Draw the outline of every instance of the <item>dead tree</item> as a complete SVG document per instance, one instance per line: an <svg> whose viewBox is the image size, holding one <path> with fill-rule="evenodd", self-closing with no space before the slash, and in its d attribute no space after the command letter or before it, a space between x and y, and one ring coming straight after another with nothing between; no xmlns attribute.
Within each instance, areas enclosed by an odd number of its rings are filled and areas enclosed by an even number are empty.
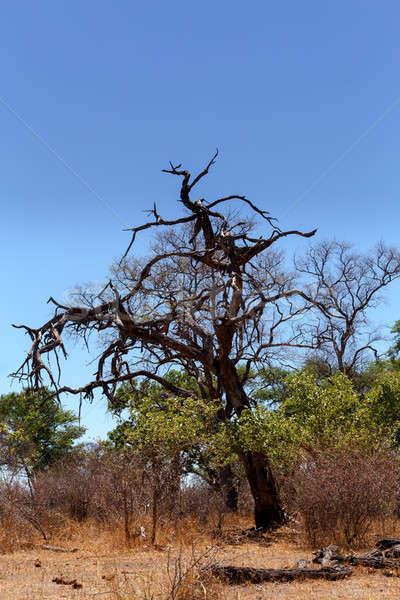
<svg viewBox="0 0 400 600"><path fill-rule="evenodd" d="M303 274L308 284L308 292L316 309L315 318L308 332L305 331L309 325L304 326L304 336L310 335L319 340L319 350L309 360L322 368L327 368L329 372L340 371L350 376L354 375L363 363L379 356L375 345L382 337L379 331L371 327L368 317L369 312L382 303L382 293L385 287L400 276L400 254L398 250L385 246L381 241L375 249L367 254L359 254L353 251L350 245L343 242L323 242L310 248L304 259L296 262L297 271ZM307 293L306 283L303 290Z"/></svg>
<svg viewBox="0 0 400 600"><path fill-rule="evenodd" d="M131 229L132 239L113 280L95 298L83 293L77 305L63 305L50 298L56 313L40 328L19 325L31 337L32 345L24 363L14 375L37 389L47 377L57 393L80 394L89 399L98 387L112 403L119 384L143 377L160 383L167 392L183 399L193 396L193 392L172 383L163 377L168 367L177 365L196 377L203 399L221 399L220 419L229 419L252 405L246 391L246 383L251 369L265 363L272 349L303 345L298 332L287 329L285 339L278 331L293 317L308 309L306 295L292 287L292 278L279 268L279 255L270 248L287 236L312 237L316 230L305 233L296 230L282 231L268 212L259 208L244 196L232 195L209 201L191 198L194 188L206 176L218 153L194 178L178 164L164 171L181 180L179 201L187 215L171 220L162 218L154 205L149 222ZM238 451L255 501L255 523L258 528L270 529L284 522L278 491L267 456L260 452ZM95 377L83 387L75 388L60 384L60 353L66 357L65 340L68 333L80 337L87 343L96 333L105 345L98 359ZM131 260L129 254L139 231L166 228L166 233L153 248L152 254L146 262ZM232 202L242 205L254 215L240 220L226 209ZM268 234L253 235L253 217L269 228ZM58 371L57 377L47 358L54 356Z"/></svg>

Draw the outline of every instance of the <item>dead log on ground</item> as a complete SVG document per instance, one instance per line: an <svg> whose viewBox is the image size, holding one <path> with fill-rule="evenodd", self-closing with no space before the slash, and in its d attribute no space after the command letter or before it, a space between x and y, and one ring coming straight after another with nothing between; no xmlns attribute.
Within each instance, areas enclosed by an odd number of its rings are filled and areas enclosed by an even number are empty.
<svg viewBox="0 0 400 600"><path fill-rule="evenodd" d="M384 556L387 558L400 558L400 544L392 547L384 552Z"/></svg>
<svg viewBox="0 0 400 600"><path fill-rule="evenodd" d="M321 564L327 566L336 563L367 567L377 569L382 569L388 567L400 567L400 562L392 559L400 557L400 545L394 545L389 549L384 552L378 548L372 550L360 555L344 555L339 553L337 546L331 545L314 553L313 563ZM388 540L380 540L377 545L381 542L386 542L389 548ZM397 539L393 538L394 544Z"/></svg>
<svg viewBox="0 0 400 600"><path fill-rule="evenodd" d="M376 544L376 548L382 551L384 556L387 558L400 558L400 538L387 538L379 540Z"/></svg>
<svg viewBox="0 0 400 600"><path fill-rule="evenodd" d="M313 563L320 564L324 566L328 566L332 561L338 562L342 562L345 557L338 552L338 547L332 544L317 551L313 553L314 555Z"/></svg>
<svg viewBox="0 0 400 600"><path fill-rule="evenodd" d="M345 556L343 562L350 565L355 566L370 567L368 568L380 569L399 566L399 564L390 559L386 558L383 556L367 556L363 555L359 556L355 555L353 556Z"/></svg>
<svg viewBox="0 0 400 600"><path fill-rule="evenodd" d="M44 545L42 545L38 546L42 549L57 552L77 552L78 550L78 548L71 548L73 549L56 546Z"/></svg>
<svg viewBox="0 0 400 600"><path fill-rule="evenodd" d="M396 546L400 545L400 538L385 538L377 541L375 545L375 547L381 550L385 550L390 549Z"/></svg>
<svg viewBox="0 0 400 600"><path fill-rule="evenodd" d="M227 566L215 565L210 570L212 575L230 584L252 583L273 582L286 582L297 581L307 579L323 579L333 581L340 580L350 576L352 572L351 568L343 565L331 567L327 566L319 568L300 568L278 569L263 569L247 567Z"/></svg>

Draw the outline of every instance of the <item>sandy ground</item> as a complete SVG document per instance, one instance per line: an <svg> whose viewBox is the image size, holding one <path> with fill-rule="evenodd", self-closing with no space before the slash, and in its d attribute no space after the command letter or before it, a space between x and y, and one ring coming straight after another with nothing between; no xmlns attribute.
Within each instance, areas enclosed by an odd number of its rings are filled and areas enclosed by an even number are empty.
<svg viewBox="0 0 400 600"><path fill-rule="evenodd" d="M165 550L138 549L121 553L110 551L79 551L75 553L59 553L37 549L0 556L0 600L24 600L83 599L96 598L100 600L121 599L135 600L140 599L155 600L168 598L178 550L172 548L169 553ZM353 575L345 580L337 582L304 582L255 585L219 586L210 593L204 590L204 598L219 598L229 600L277 599L282 600L317 600L348 599L353 600L400 599L400 578L395 575L389 577L382 572L359 568L353 570ZM238 546L226 546L218 548L216 560L220 563L248 566L277 568L295 566L297 560L310 556L310 552L289 541L279 541L268 546L260 546L255 543L248 543ZM82 586L75 589L69 584L57 584L51 580L57 577L69 582L76 580ZM190 594L179 596L179 600L191 600ZM168 564L170 572L168 577Z"/></svg>

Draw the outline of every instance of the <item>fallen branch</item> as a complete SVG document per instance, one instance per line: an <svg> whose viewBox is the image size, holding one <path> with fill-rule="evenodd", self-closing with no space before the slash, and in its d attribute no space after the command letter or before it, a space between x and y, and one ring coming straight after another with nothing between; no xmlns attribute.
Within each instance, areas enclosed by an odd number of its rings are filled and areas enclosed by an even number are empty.
<svg viewBox="0 0 400 600"><path fill-rule="evenodd" d="M339 553L337 547L332 544L314 553L313 563L324 565L332 565L332 563L336 563L367 567L377 569L382 569L388 567L400 567L400 561L393 560L400 557L400 538L387 538L378 541L375 548L365 553L358 555L344 555Z"/></svg>
<svg viewBox="0 0 400 600"><path fill-rule="evenodd" d="M55 546L45 545L43 545L38 546L42 549L57 552L77 552L78 550L78 548L71 548L73 549Z"/></svg>
<svg viewBox="0 0 400 600"><path fill-rule="evenodd" d="M314 553L314 558L312 562L325 566L329 565L332 561L339 562L343 562L344 556L339 554L338 553L338 547L332 544L315 552Z"/></svg>
<svg viewBox="0 0 400 600"><path fill-rule="evenodd" d="M399 566L399 563L386 558L383 556L378 557L370 556L362 556L348 556L344 557L344 562L351 565L355 566L359 566L372 568L377 569L382 569L388 567L392 567Z"/></svg>
<svg viewBox="0 0 400 600"><path fill-rule="evenodd" d="M375 545L375 547L379 549L384 550L390 549L396 546L400 545L400 538L385 538L377 541Z"/></svg>
<svg viewBox="0 0 400 600"><path fill-rule="evenodd" d="M226 566L215 565L211 569L211 574L216 577L230 584L238 584L248 582L252 583L271 582L289 582L297 580L312 579L324 579L332 581L340 580L350 576L352 572L351 568L343 565L330 567L312 568L267 569L262 569L246 567Z"/></svg>
<svg viewBox="0 0 400 600"><path fill-rule="evenodd" d="M387 538L379 540L376 544L376 548L382 550L385 557L388 558L400 558L400 538Z"/></svg>

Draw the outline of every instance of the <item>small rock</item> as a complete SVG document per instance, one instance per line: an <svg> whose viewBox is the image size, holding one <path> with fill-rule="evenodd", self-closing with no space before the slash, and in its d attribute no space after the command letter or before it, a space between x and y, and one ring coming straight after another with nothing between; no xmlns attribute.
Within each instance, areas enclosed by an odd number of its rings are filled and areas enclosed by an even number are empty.
<svg viewBox="0 0 400 600"><path fill-rule="evenodd" d="M307 567L307 561L306 559L302 559L297 561L297 568L303 569Z"/></svg>

